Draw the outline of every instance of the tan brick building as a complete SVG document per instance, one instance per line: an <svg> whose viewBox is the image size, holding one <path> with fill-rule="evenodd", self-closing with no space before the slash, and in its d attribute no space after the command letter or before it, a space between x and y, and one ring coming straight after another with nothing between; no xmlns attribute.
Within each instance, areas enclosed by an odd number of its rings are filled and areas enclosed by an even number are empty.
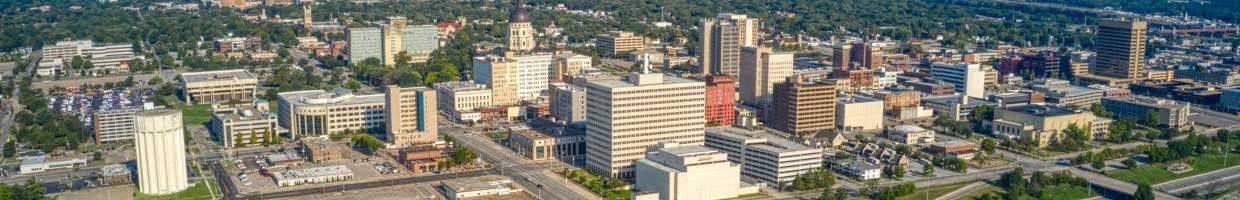
<svg viewBox="0 0 1240 200"><path fill-rule="evenodd" d="M181 94L182 99L189 104L214 103L224 103L234 100L245 102L253 101L258 80L254 74L242 69L230 70L182 73L180 82Z"/></svg>

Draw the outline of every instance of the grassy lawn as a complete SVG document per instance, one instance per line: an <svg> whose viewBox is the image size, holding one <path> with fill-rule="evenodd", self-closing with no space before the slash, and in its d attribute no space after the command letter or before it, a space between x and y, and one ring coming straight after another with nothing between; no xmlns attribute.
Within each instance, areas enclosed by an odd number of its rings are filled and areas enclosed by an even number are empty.
<svg viewBox="0 0 1240 200"><path fill-rule="evenodd" d="M766 196L762 193L751 193L749 194L745 194L737 196L737 197L725 199L723 200L742 200L753 199L757 199L760 197L764 197Z"/></svg>
<svg viewBox="0 0 1240 200"><path fill-rule="evenodd" d="M213 112L211 110L211 106L206 104L194 105L187 105L176 97L174 96L161 96L161 98L170 105L175 108L181 109L183 116L183 123L186 125L201 125L210 122L213 116Z"/></svg>
<svg viewBox="0 0 1240 200"><path fill-rule="evenodd" d="M495 131L497 132L492 132L487 134L487 135L490 139L495 140L506 139L508 136L509 132L507 131Z"/></svg>
<svg viewBox="0 0 1240 200"><path fill-rule="evenodd" d="M970 199L975 199L984 195L989 194L993 196L1000 196L1005 193L1002 189L998 187L993 185L987 184L981 188L973 191L964 196L960 199L972 200Z"/></svg>
<svg viewBox="0 0 1240 200"><path fill-rule="evenodd" d="M569 174L560 174L565 176L569 179L596 194L602 193L606 188L600 187L590 187L592 186L602 184L602 179L578 168L570 171ZM614 200L629 200L632 196L632 191L623 189L610 190L605 199ZM601 190L594 190L599 189Z"/></svg>
<svg viewBox="0 0 1240 200"><path fill-rule="evenodd" d="M206 179L203 181L199 182L183 191L177 193L166 195L149 195L141 194L138 189L134 189L136 194L134 199L139 200L210 200L212 196L208 190L206 184L211 184L211 188L218 195L223 194L218 190L220 189L213 179Z"/></svg>
<svg viewBox="0 0 1240 200"><path fill-rule="evenodd" d="M967 182L965 183L959 183L955 184L938 186L927 188L918 188L914 194L909 195L897 198L897 200L911 200L930 199L934 199L952 192L960 189L972 183L973 182Z"/></svg>
<svg viewBox="0 0 1240 200"><path fill-rule="evenodd" d="M1160 163L1143 166L1130 170L1115 170L1107 173L1108 176L1121 180L1133 180L1140 183L1152 184L1151 185L1204 173L1215 170L1227 167L1240 165L1240 162L1229 162L1228 166L1224 166L1224 154L1209 154L1192 157L1190 164L1193 170L1179 174L1172 173L1166 169L1166 163ZM1240 156L1240 154L1230 153L1232 157Z"/></svg>
<svg viewBox="0 0 1240 200"><path fill-rule="evenodd" d="M1098 195L1086 187L1077 186L1073 185L1062 184L1049 187L1045 190L1043 199L1081 199L1093 197Z"/></svg>

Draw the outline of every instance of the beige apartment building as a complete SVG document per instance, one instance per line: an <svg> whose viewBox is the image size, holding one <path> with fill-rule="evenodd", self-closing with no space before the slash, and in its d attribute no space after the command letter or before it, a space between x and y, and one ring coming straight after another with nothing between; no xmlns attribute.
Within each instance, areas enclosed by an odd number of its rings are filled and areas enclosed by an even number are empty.
<svg viewBox="0 0 1240 200"><path fill-rule="evenodd" d="M783 132L800 134L811 133L823 130L833 130L835 126L836 104L836 94L837 80L822 80L806 81L797 75L789 78L785 82L776 84L772 93L770 106L767 111L767 119L766 124L772 128Z"/></svg>
<svg viewBox="0 0 1240 200"><path fill-rule="evenodd" d="M571 77L580 73L584 69L592 67L592 57L573 53L559 53L554 56L554 64L555 70L553 76L554 80L563 81Z"/></svg>
<svg viewBox="0 0 1240 200"><path fill-rule="evenodd" d="M438 139L437 130L438 113L436 96L437 92L425 87L414 87L404 88L394 85L386 86L386 121L387 127L386 138L390 148L396 148L435 143Z"/></svg>
<svg viewBox="0 0 1240 200"><path fill-rule="evenodd" d="M476 84L468 82L446 82L434 84L438 94L438 107L443 111L450 113L456 113L462 111L471 110L477 108L490 106L492 102L492 91L484 85Z"/></svg>
<svg viewBox="0 0 1240 200"><path fill-rule="evenodd" d="M289 130L290 137L294 139L306 137L322 136L341 132L346 130L361 131L376 133L384 131L385 117L385 94L355 95L349 89L338 88L331 91L315 90L278 93L278 123Z"/></svg>
<svg viewBox="0 0 1240 200"><path fill-rule="evenodd" d="M590 81L586 90L589 97L586 102L587 112L587 156L586 169L598 174L632 180L634 176L634 167L633 162L644 157L647 151L660 142L674 141L684 144L702 144L704 140L705 116L705 83L688 79L656 73L650 73L648 64L643 67L642 72L634 72L629 75L627 80L608 80Z"/></svg>
<svg viewBox="0 0 1240 200"><path fill-rule="evenodd" d="M1094 133L1096 135L1089 135L1090 138L1101 136L1096 134L1103 134L1109 126L1110 120L1105 118L1097 118L1090 112L1065 108L1040 105L1020 105L995 109L995 117L992 130L996 136L1011 138L1019 138L1023 140L1035 142L1040 147L1045 147L1058 142L1061 138L1068 137L1062 132L1071 125L1075 125L1083 130Z"/></svg>
<svg viewBox="0 0 1240 200"><path fill-rule="evenodd" d="M787 77L792 76L794 69L794 54L790 53L774 53L771 48L763 47L744 47L742 50L739 83L741 100L747 104L762 107L766 105L769 101L768 97L772 90L774 84L784 81Z"/></svg>
<svg viewBox="0 0 1240 200"><path fill-rule="evenodd" d="M249 102L253 100L258 82L257 76L243 69L227 70L215 71L182 73L180 82L182 99L188 104L215 103L224 103L234 100L242 102Z"/></svg>
<svg viewBox="0 0 1240 200"><path fill-rule="evenodd" d="M498 106L515 105L519 102L519 98L517 94L517 77L513 75L517 69L517 61L499 56L485 56L483 57L475 57L473 61L473 65L474 83L483 84L490 88L491 92L491 105Z"/></svg>
<svg viewBox="0 0 1240 200"><path fill-rule="evenodd" d="M638 50L642 48L645 42L645 38L631 32L617 31L611 31L606 34L601 34L596 37L596 47L598 47L607 50L605 53L610 56L616 56L626 52Z"/></svg>

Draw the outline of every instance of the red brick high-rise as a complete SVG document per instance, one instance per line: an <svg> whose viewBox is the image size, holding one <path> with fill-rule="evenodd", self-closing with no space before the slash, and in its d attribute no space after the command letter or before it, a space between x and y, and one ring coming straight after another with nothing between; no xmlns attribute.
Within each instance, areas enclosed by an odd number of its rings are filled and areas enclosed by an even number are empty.
<svg viewBox="0 0 1240 200"><path fill-rule="evenodd" d="M714 75L704 78L707 84L706 91L706 102L705 115L708 126L730 126L735 123L736 89L736 85L731 77L723 75Z"/></svg>

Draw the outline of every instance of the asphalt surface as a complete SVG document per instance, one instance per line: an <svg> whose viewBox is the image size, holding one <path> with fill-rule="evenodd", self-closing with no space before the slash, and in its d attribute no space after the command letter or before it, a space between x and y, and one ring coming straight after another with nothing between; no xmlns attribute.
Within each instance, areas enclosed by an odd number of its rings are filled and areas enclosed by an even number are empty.
<svg viewBox="0 0 1240 200"><path fill-rule="evenodd" d="M1154 185L1153 188L1175 194L1180 194L1199 189L1198 194L1205 194L1230 188L1231 186L1240 185L1240 166L1233 167L1217 170L1202 174L1170 181Z"/></svg>
<svg viewBox="0 0 1240 200"><path fill-rule="evenodd" d="M568 200L597 199L601 198L579 186L548 174L551 170L570 167L557 161L538 163L530 161L516 155L506 148L492 141L485 136L478 134L470 134L469 130L453 127L441 127L439 132L450 136L463 143L485 161L489 163L503 175L511 178L523 187L529 190L532 194L541 199L559 199ZM441 120L441 124L452 124L445 121Z"/></svg>

